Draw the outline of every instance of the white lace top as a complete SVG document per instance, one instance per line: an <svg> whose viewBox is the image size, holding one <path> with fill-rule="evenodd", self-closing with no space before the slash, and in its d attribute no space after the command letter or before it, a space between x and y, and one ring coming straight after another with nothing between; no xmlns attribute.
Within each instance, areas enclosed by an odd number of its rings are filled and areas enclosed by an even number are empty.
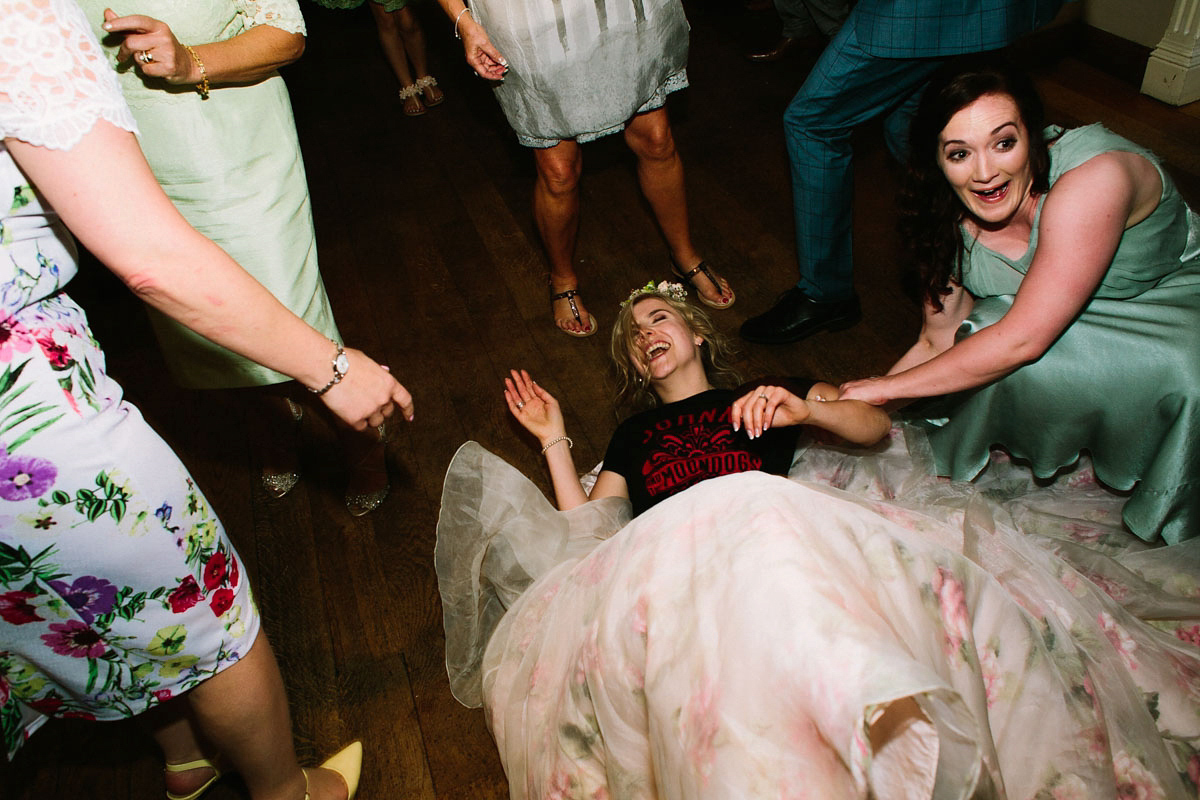
<svg viewBox="0 0 1200 800"><path fill-rule="evenodd" d="M268 25L292 33L306 34L306 27L297 0L236 0L237 5L242 13L247 17L247 28L259 25Z"/></svg>
<svg viewBox="0 0 1200 800"><path fill-rule="evenodd" d="M93 37L84 15L72 0L4 0L0 21L0 138L12 138L55 149L71 149L99 118L126 130L136 131L135 123L118 87L112 66Z"/></svg>
<svg viewBox="0 0 1200 800"><path fill-rule="evenodd" d="M74 147L100 118L128 131L135 131L135 122L118 88L113 69L92 35L81 10L70 0L4 0L0 18L0 140L15 139L60 151ZM69 233L16 165L4 144L0 141L0 320L6 321L60 290L76 273L75 247Z"/></svg>

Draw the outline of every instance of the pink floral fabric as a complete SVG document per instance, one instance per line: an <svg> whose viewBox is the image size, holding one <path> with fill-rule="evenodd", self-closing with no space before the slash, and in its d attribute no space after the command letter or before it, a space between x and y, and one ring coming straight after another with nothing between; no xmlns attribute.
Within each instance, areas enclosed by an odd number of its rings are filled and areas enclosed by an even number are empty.
<svg viewBox="0 0 1200 800"><path fill-rule="evenodd" d="M616 527L592 529L591 549L575 512L545 514L537 487L520 490L516 471L472 442L459 450L447 476L437 549L449 652L461 653L461 589L471 585L476 609L509 598L483 649L477 673L450 663L456 695L470 702L472 673L515 798L1020 798L1195 798L1200 776L1200 649L1187 637L1200 620L1200 569L1193 549L1154 550L1120 528L1120 499L1097 486L1084 469L1055 487L1040 487L1001 461L983 483L965 484L929 478L920 434L897 428L891 440L867 456L816 446L801 453L790 480L751 472L709 480ZM521 523L550 520L541 541ZM490 491L503 485L503 503Z"/></svg>

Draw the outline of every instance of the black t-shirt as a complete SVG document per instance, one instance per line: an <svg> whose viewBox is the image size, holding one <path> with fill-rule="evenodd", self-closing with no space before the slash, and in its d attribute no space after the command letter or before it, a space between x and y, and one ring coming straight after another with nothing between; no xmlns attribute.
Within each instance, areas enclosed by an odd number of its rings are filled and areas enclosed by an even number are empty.
<svg viewBox="0 0 1200 800"><path fill-rule="evenodd" d="M638 515L662 500L708 478L754 470L782 475L787 473L793 458L800 426L770 428L759 438L751 440L743 429L735 432L730 422L731 403L761 380L736 390L712 389L682 400L636 414L620 424L611 438L602 468L622 475L626 481L634 515ZM804 398L815 381L789 379L787 388Z"/></svg>

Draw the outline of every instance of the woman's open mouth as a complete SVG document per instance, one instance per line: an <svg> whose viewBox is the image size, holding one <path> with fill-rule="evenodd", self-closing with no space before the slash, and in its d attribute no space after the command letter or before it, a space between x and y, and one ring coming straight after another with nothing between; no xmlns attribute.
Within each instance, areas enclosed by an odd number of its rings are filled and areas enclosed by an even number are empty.
<svg viewBox="0 0 1200 800"><path fill-rule="evenodd" d="M972 190L972 194L979 198L983 203L994 203L1003 200L1007 193L1009 186L1009 182L1004 183L991 189L981 190Z"/></svg>

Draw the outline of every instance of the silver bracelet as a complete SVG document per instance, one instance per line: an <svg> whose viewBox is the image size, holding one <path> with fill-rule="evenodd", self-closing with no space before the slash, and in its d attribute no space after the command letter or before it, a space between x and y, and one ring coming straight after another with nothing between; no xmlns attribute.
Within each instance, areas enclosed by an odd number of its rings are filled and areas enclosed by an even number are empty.
<svg viewBox="0 0 1200 800"><path fill-rule="evenodd" d="M471 11L468 7L465 6L458 14L455 19L454 28L454 34L457 39L461 40L461 36L459 33L459 25L462 15Z"/></svg>
<svg viewBox="0 0 1200 800"><path fill-rule="evenodd" d="M349 362L342 345L336 341L331 339L331 343L336 347L336 353L331 362L333 374L330 380L323 387L317 388L308 387L310 391L318 396L324 395L327 392L335 385L341 382L349 370Z"/></svg>
<svg viewBox="0 0 1200 800"><path fill-rule="evenodd" d="M553 446L564 441L568 444L568 449L573 449L573 440L569 437L565 435L554 438L541 448L541 454L545 455L548 450Z"/></svg>

